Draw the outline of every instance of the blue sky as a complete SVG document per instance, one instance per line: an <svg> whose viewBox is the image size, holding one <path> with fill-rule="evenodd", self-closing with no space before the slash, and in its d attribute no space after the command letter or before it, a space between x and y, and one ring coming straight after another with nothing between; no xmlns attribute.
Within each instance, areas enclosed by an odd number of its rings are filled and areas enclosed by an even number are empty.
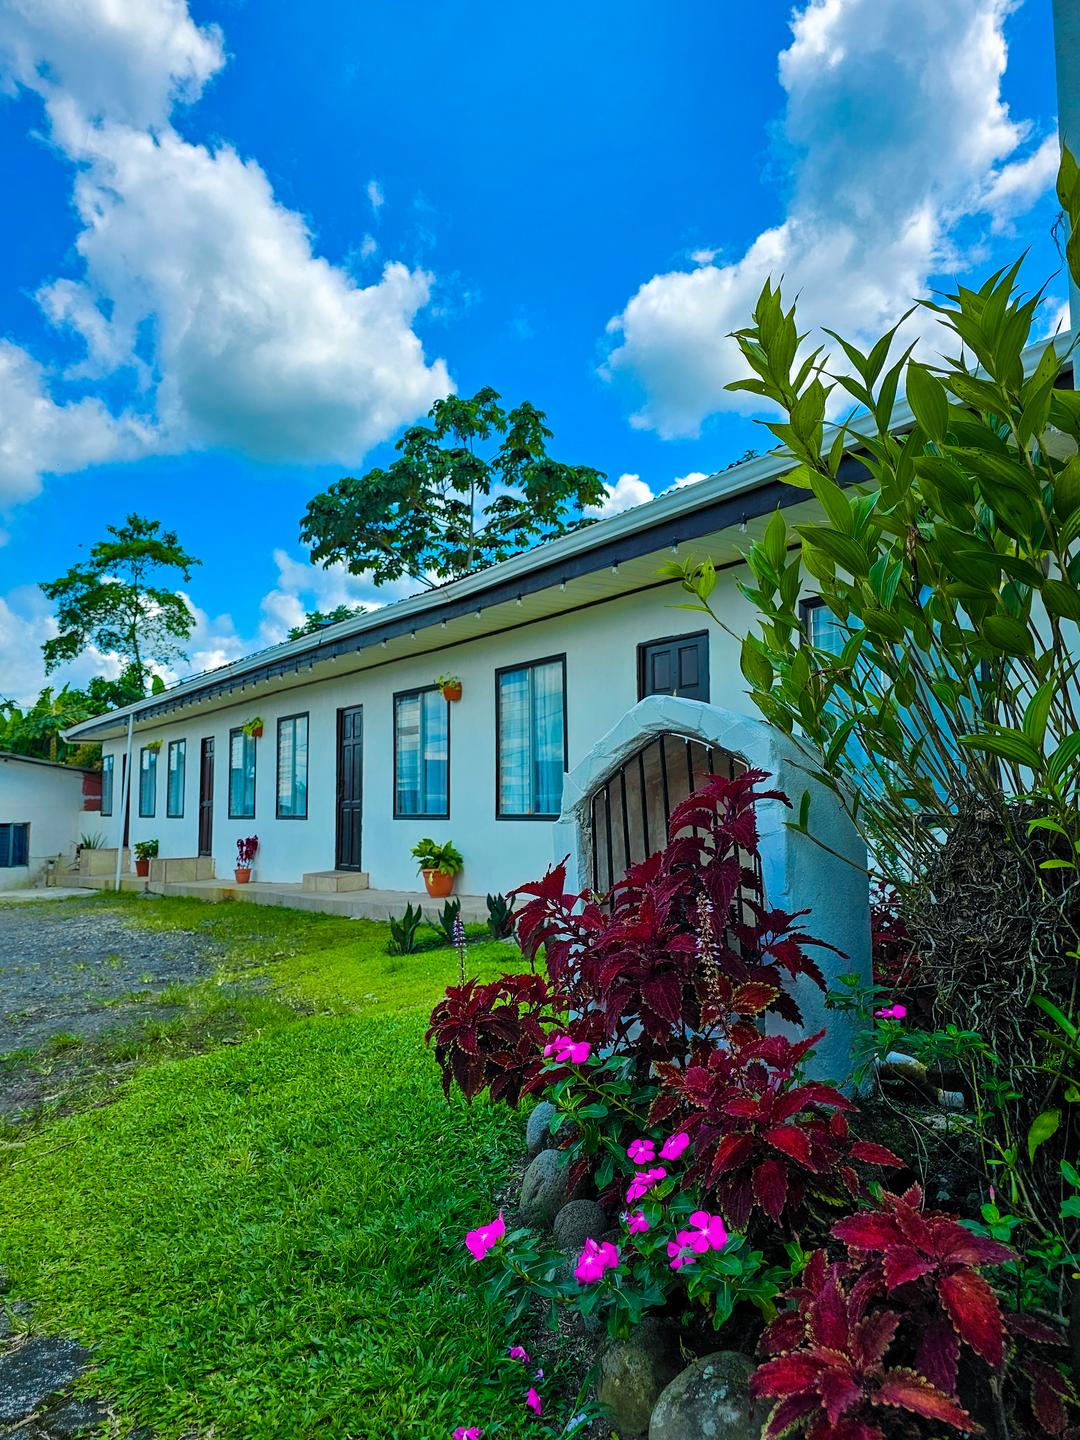
<svg viewBox="0 0 1080 1440"><path fill-rule="evenodd" d="M78 559L78 548L134 508L165 521L204 562L190 589L198 622L190 662L199 669L275 639L308 607L381 597L365 580L311 570L296 534L308 498L335 478L389 458L394 437L439 394L491 384L511 403L526 397L548 412L558 457L607 471L613 510L685 477L720 468L761 440L752 416L722 386L737 372L727 332L745 319L764 275L778 272L804 296L806 318L871 340L927 287L977 277L1028 246L1027 283L1040 284L1060 268L1051 234L1055 102L1050 0L804 0L798 4L552 3L541 10L485 3L340 4L340 0L85 0L75 21L66 0L0 0L0 178L8 219L0 234L0 693L26 697L43 681L37 651L52 622L35 585ZM111 662L89 655L72 679ZM1065 296L1058 276L1048 320Z"/></svg>

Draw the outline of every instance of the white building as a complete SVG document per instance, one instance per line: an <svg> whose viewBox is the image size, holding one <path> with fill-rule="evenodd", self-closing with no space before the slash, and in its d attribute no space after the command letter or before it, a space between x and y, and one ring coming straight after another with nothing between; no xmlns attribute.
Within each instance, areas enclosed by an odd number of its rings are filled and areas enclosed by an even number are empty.
<svg viewBox="0 0 1080 1440"><path fill-rule="evenodd" d="M82 835L104 831L98 815L99 778L95 772L7 752L0 752L0 890L23 888L39 881L49 860L71 867Z"/></svg>
<svg viewBox="0 0 1080 1440"><path fill-rule="evenodd" d="M237 838L257 834L256 881L300 884L303 876L327 871L317 888L352 888L348 876L366 876L374 890L415 891L420 887L410 848L423 836L453 841L465 855L459 891L481 897L539 877L553 860L564 779L643 696L672 693L738 714L754 714L740 669L739 638L754 625L754 612L737 587L749 574L740 556L780 505L793 521L814 517L817 502L782 479L791 462L773 455L753 459L447 585L187 680L167 692L73 727L68 738L104 744L103 820L110 846L154 838L177 878L231 877ZM688 746L685 733L672 735L669 755L647 747L597 792L591 815L591 874L581 878L603 888L659 842L669 805L686 791L689 773L731 758ZM713 603L732 633L679 604L689 597L658 570L675 556L712 557L719 572ZM461 677L462 699L446 703L432 682L446 673ZM129 737L133 781L126 825L121 801ZM242 727L257 716L265 723L261 739L246 737ZM852 478L866 474L851 457L843 462Z"/></svg>

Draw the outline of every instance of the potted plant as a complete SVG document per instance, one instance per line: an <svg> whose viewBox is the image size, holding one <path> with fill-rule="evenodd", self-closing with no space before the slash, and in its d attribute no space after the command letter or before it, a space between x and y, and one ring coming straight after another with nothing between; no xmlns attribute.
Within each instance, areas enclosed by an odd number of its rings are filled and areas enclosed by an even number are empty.
<svg viewBox="0 0 1080 1440"><path fill-rule="evenodd" d="M460 678L455 676L440 676L434 682L441 692L444 699L449 702L455 702L460 700L462 696L462 682Z"/></svg>
<svg viewBox="0 0 1080 1440"><path fill-rule="evenodd" d="M149 751L156 753L161 751L162 746L162 742L159 738L148 742L145 748Z"/></svg>
<svg viewBox="0 0 1080 1440"><path fill-rule="evenodd" d="M413 848L411 853L418 861L418 870L423 876L428 894L433 898L444 898L452 893L455 876L464 868L463 856L451 842L440 844L429 838L423 838Z"/></svg>
<svg viewBox="0 0 1080 1440"><path fill-rule="evenodd" d="M159 843L157 839L151 839L136 842L134 846L135 860L135 873L141 877L148 877L150 861L158 856L159 850Z"/></svg>
<svg viewBox="0 0 1080 1440"><path fill-rule="evenodd" d="M250 882L252 867L259 843L257 835L244 838L239 838L237 842L237 856L234 872L236 884L245 884Z"/></svg>
<svg viewBox="0 0 1080 1440"><path fill-rule="evenodd" d="M254 716L244 723L242 727L243 733L252 738L261 738L264 732L264 723L262 717L258 716Z"/></svg>

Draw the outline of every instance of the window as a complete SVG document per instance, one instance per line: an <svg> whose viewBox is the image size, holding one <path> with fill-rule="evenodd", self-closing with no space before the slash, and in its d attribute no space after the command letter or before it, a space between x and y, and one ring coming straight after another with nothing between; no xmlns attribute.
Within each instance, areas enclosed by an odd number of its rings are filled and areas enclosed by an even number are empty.
<svg viewBox="0 0 1080 1440"><path fill-rule="evenodd" d="M109 816L113 815L114 795L114 755L105 755L102 761L102 785L100 811L101 816Z"/></svg>
<svg viewBox="0 0 1080 1440"><path fill-rule="evenodd" d="M5 823L0 825L0 868L26 867L29 862L29 823Z"/></svg>
<svg viewBox="0 0 1080 1440"><path fill-rule="evenodd" d="M449 818L449 704L436 687L394 695L394 813L397 818L406 817Z"/></svg>
<svg viewBox="0 0 1080 1440"><path fill-rule="evenodd" d="M708 633L703 631L688 635L671 637L638 646L639 686L639 699L648 695L663 694L709 702Z"/></svg>
<svg viewBox="0 0 1080 1440"><path fill-rule="evenodd" d="M277 818L307 818L308 736L308 714L303 714L279 719L278 726L277 770Z"/></svg>
<svg viewBox="0 0 1080 1440"><path fill-rule="evenodd" d="M509 667L496 671L497 725L497 814L498 818L529 817L554 818L560 814L563 776L567 767L565 684L565 657L560 656L516 667Z"/></svg>
<svg viewBox="0 0 1080 1440"><path fill-rule="evenodd" d="M139 815L145 817L153 817L156 812L156 780L158 751L144 746L140 752Z"/></svg>
<svg viewBox="0 0 1080 1440"><path fill-rule="evenodd" d="M168 748L167 781L167 816L171 818L182 818L184 813L186 770L186 740L171 741Z"/></svg>
<svg viewBox="0 0 1080 1440"><path fill-rule="evenodd" d="M229 779L229 818L255 818L256 739L238 728L230 731Z"/></svg>

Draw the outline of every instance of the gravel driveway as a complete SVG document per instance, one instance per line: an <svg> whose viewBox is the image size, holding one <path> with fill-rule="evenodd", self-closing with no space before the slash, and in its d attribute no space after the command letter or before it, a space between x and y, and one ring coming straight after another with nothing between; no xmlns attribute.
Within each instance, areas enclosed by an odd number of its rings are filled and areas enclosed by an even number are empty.
<svg viewBox="0 0 1080 1440"><path fill-rule="evenodd" d="M137 926L92 902L65 901L0 906L0 1056L15 1050L37 1049L57 1034L76 1035L85 1041L139 1017L141 994L150 998L172 984L185 984L212 972L215 957L221 953L209 938L192 931L160 931Z"/></svg>

